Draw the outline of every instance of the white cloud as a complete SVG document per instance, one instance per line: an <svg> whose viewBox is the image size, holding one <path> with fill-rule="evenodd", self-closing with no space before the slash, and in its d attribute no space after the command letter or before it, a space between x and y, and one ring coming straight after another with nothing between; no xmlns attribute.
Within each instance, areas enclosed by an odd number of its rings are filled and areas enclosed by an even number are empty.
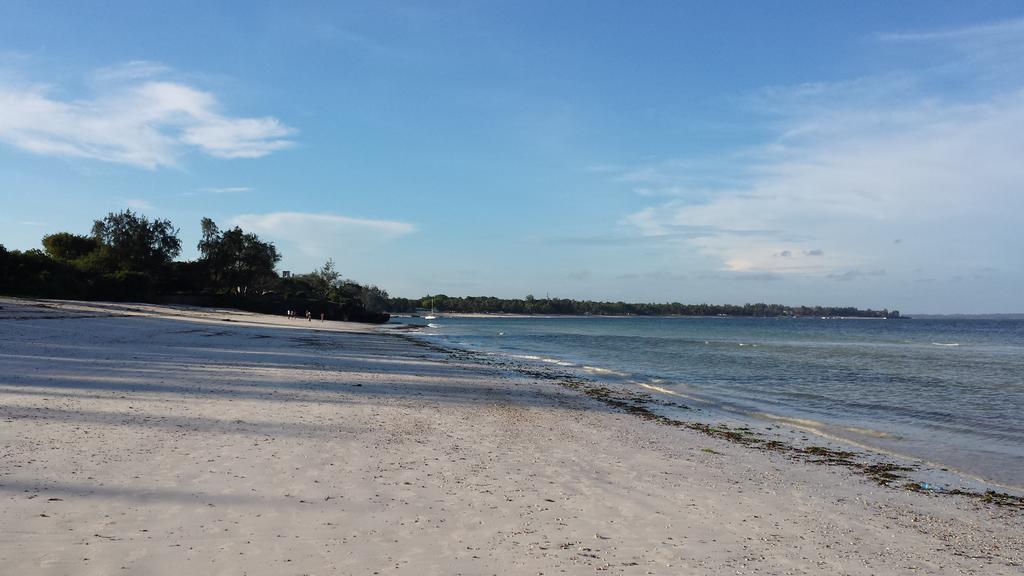
<svg viewBox="0 0 1024 576"><path fill-rule="evenodd" d="M250 118L236 119L216 118L184 129L181 141L198 147L212 156L223 158L257 158L291 146L293 142L283 139L293 131L275 118Z"/></svg>
<svg viewBox="0 0 1024 576"><path fill-rule="evenodd" d="M402 221L362 219L333 214L289 212L276 212L263 214L243 214L230 219L229 224L279 243L282 248L295 248L300 254L293 255L290 250L283 250L294 262L310 268L320 264L329 257L339 259L344 255L385 242L397 239L415 232L415 226Z"/></svg>
<svg viewBox="0 0 1024 576"><path fill-rule="evenodd" d="M102 68L93 73L92 78L94 82L102 85L114 82L129 81L155 77L168 73L170 69L159 62L136 60Z"/></svg>
<svg viewBox="0 0 1024 576"><path fill-rule="evenodd" d="M895 42L939 42L957 47L969 46L979 43L988 45L995 44L1021 44L1021 36L1024 32L1024 18L1017 18L965 27L934 31L893 32L878 34L877 37L881 40Z"/></svg>
<svg viewBox="0 0 1024 576"><path fill-rule="evenodd" d="M623 170L618 177L620 181L649 183L679 196L634 212L622 221L638 235L678 246L684 252L715 259L723 271L817 276L843 280L882 276L872 271L897 269L914 261L955 269L981 263L1005 264L1012 257L1012 238L1021 239L1016 220L1024 209L1024 166L1019 153L1024 124L1024 82L1018 74L1008 88L1004 77L998 85L981 83L962 94L929 91L932 70L764 91L755 98L760 111L772 113L779 130L777 139L740 156L737 181L687 193L688 180L672 177L686 161ZM985 76L990 68L959 62L958 75ZM980 35L976 30L943 33L960 42ZM941 41L946 37L938 34L899 39ZM1020 22L1005 25L1016 31ZM908 240L894 245L893 238Z"/></svg>
<svg viewBox="0 0 1024 576"><path fill-rule="evenodd" d="M223 115L216 96L183 83L154 79L167 70L158 64L147 62L134 62L123 66L101 70L94 75L94 95L85 99L64 99L53 96L54 90L47 86L0 83L0 142L37 154L91 159L150 168L175 165L182 152L190 148L218 158L256 158L293 145L286 137L295 132L274 117L245 118Z"/></svg>

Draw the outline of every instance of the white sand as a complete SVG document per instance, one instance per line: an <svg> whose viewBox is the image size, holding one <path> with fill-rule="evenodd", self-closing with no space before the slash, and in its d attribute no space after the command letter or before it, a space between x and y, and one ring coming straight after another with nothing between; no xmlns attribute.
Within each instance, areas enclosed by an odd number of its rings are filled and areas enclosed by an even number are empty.
<svg viewBox="0 0 1024 576"><path fill-rule="evenodd" d="M843 469L803 463L626 415L563 387L460 361L364 326L278 318L230 311L50 302L42 309L26 301L0 300L0 574L587 574L599 571L633 574L1024 574L1024 514L961 497L927 495L880 487Z"/></svg>

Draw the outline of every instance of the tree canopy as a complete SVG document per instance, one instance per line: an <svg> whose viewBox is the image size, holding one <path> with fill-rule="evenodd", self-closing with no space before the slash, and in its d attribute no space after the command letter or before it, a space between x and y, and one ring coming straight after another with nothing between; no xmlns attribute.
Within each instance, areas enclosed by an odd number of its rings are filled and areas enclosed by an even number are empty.
<svg viewBox="0 0 1024 576"><path fill-rule="evenodd" d="M92 228L92 237L99 243L100 259L108 271L128 271L144 273L156 273L180 254L181 244L178 233L169 220L151 220L130 210L117 213L111 212L101 220L96 220Z"/></svg>
<svg viewBox="0 0 1024 576"><path fill-rule="evenodd" d="M45 235L42 239L42 243L47 254L54 259L68 262L80 259L88 255L98 249L100 245L95 237L74 234L66 232Z"/></svg>
<svg viewBox="0 0 1024 576"><path fill-rule="evenodd" d="M363 285L343 277L336 267L334 260L329 258L322 267L309 274L299 275L293 278L290 286L300 289L304 286L315 298L340 303L345 305L359 307L371 312L382 312L388 309L389 298L387 292L377 286L369 285Z"/></svg>
<svg viewBox="0 0 1024 576"><path fill-rule="evenodd" d="M244 293L251 287L276 278L275 267L281 257L273 243L261 241L256 234L244 232L239 226L222 232L211 218L203 218L201 222L202 238L197 246L202 256L200 260L206 267L213 285L218 288Z"/></svg>
<svg viewBox="0 0 1024 576"><path fill-rule="evenodd" d="M181 250L178 231L169 220L150 220L127 209L95 221L89 236L66 232L49 233L41 239L44 250L7 250L0 244L0 294L108 300L163 301L232 307L268 313L281 313L287 308L318 310L330 319L383 322L389 317L384 311L389 298L386 292L374 286L367 286L342 278L331 258L313 273L280 278L274 268L282 258L275 245L237 227L222 231L210 217L201 220L200 259L193 261L175 261Z"/></svg>

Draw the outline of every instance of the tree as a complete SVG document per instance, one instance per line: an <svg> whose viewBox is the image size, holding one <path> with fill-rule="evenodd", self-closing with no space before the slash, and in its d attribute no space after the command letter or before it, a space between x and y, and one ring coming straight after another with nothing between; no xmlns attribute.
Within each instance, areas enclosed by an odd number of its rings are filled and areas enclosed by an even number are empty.
<svg viewBox="0 0 1024 576"><path fill-rule="evenodd" d="M159 272L180 253L181 243L177 235L178 231L169 220L149 220L143 215L126 210L119 213L110 213L104 219L95 221L92 230L92 236L100 245L102 265L113 271L131 271L145 273Z"/></svg>
<svg viewBox="0 0 1024 576"><path fill-rule="evenodd" d="M46 253L53 259L65 261L73 261L82 258L98 249L99 243L95 237L74 234L66 232L60 232L46 235L41 239Z"/></svg>
<svg viewBox="0 0 1024 576"><path fill-rule="evenodd" d="M313 272L310 277L317 297L323 299L336 299L341 277L340 273L336 270L334 262L332 258L328 258L324 265L319 269Z"/></svg>
<svg viewBox="0 0 1024 576"><path fill-rule="evenodd" d="M367 286L362 286L359 299L364 309L373 312L382 312L387 309L389 298L388 293L384 290L372 284Z"/></svg>
<svg viewBox="0 0 1024 576"><path fill-rule="evenodd" d="M202 231L202 238L198 245L201 255L201 261L206 267L211 280L217 288L233 290L242 293L261 282L276 278L275 266L281 257L272 243L261 241L258 236L252 233L246 233L238 227L222 232L211 218L203 218L201 223Z"/></svg>
<svg viewBox="0 0 1024 576"><path fill-rule="evenodd" d="M202 238L197 247L201 253L205 255L210 251L216 249L216 245L220 239L220 232L219 228L211 218L205 217L201 221L201 228Z"/></svg>

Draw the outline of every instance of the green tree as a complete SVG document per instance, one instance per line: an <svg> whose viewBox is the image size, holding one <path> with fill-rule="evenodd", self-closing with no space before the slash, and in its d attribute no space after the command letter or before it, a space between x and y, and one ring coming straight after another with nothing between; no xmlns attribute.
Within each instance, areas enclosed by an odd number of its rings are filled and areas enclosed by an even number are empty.
<svg viewBox="0 0 1024 576"><path fill-rule="evenodd" d="M180 253L181 243L176 230L169 220L150 220L129 210L118 213L110 213L104 219L95 221L92 230L92 236L100 245L100 256L95 263L108 269L107 271L130 271L144 273L158 273Z"/></svg>
<svg viewBox="0 0 1024 576"><path fill-rule="evenodd" d="M316 296L322 299L336 299L338 290L340 285L341 275L336 269L333 259L329 258L322 267L313 272L310 276Z"/></svg>
<svg viewBox="0 0 1024 576"><path fill-rule="evenodd" d="M382 312L387 309L389 301L388 293L384 290L374 285L361 286L359 300L364 309L373 312Z"/></svg>
<svg viewBox="0 0 1024 576"><path fill-rule="evenodd" d="M99 248L99 243L95 237L74 234L66 232L45 235L42 239L42 243L47 254L56 260L71 261L81 259Z"/></svg>
<svg viewBox="0 0 1024 576"><path fill-rule="evenodd" d="M202 261L215 287L245 293L253 287L276 278L275 266L281 257L273 243L261 241L256 234L245 232L239 227L224 231L220 230L211 218L203 218L201 223L202 231L202 238L198 245Z"/></svg>

